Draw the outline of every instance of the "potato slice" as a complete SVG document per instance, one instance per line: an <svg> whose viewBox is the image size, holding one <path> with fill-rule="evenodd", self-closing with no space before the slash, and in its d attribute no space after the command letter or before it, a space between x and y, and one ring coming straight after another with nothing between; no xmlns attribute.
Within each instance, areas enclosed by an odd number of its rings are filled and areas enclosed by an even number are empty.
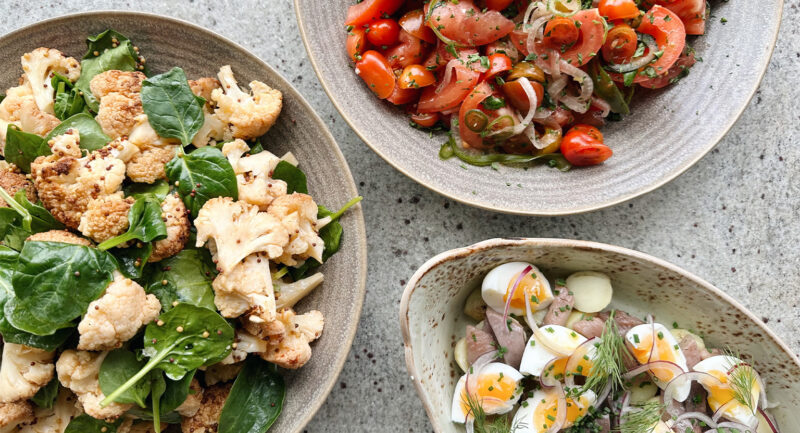
<svg viewBox="0 0 800 433"><path fill-rule="evenodd" d="M477 321L485 320L487 304L482 300L481 287L477 287L468 297L465 302L464 309L464 313L469 317Z"/></svg>
<svg viewBox="0 0 800 433"><path fill-rule="evenodd" d="M566 286L572 293L574 297L574 308L587 313L594 313L599 312L606 308L610 303L613 295L613 290L610 279L607 275L599 272L587 271L582 271L571 274L566 280Z"/></svg>
<svg viewBox="0 0 800 433"><path fill-rule="evenodd" d="M467 345L466 338L462 338L458 340L454 348L454 357L456 364L460 367L463 372L465 372L469 369L467 350Z"/></svg>
<svg viewBox="0 0 800 433"><path fill-rule="evenodd" d="M656 384L652 382L647 374L643 374L634 379L629 389L630 393L630 404L632 405L645 403L653 398L657 395L659 389Z"/></svg>
<svg viewBox="0 0 800 433"><path fill-rule="evenodd" d="M698 348L702 351L706 351L706 346L702 338L695 334L687 330L683 329L671 329L670 332L675 338L675 340L679 342L683 340L684 337L689 336L694 339Z"/></svg>
<svg viewBox="0 0 800 433"><path fill-rule="evenodd" d="M591 313L585 313L581 311L573 310L567 320L565 327L572 329L574 324L582 320L591 320L595 314Z"/></svg>

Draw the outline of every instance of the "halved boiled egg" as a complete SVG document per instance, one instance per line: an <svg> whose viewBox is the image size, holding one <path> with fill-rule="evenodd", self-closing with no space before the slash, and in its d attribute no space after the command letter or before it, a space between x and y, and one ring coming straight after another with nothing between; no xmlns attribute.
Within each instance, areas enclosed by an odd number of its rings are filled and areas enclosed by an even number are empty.
<svg viewBox="0 0 800 433"><path fill-rule="evenodd" d="M561 361L554 363L554 368L563 373L568 357L582 344L587 341L585 337L571 329L557 325L546 325L539 328L530 338L523 353L520 368L520 372L527 375L541 376L546 365L557 358ZM550 372L557 376L558 372Z"/></svg>
<svg viewBox="0 0 800 433"><path fill-rule="evenodd" d="M558 393L553 389L541 389L535 391L531 397L524 401L515 415L512 423L516 428L515 433L542 433L548 430L558 418ZM588 390L578 397L566 397L566 420L561 429L569 428L578 420L588 413L589 409L597 400L594 391Z"/></svg>
<svg viewBox="0 0 800 433"><path fill-rule="evenodd" d="M674 368L654 365L649 371L658 388L665 389L670 382L681 373L677 370L688 371L686 359L676 339L663 324L654 323L639 325L631 329L626 335L627 344L637 361L642 365L658 361L664 361L673 364ZM682 402L688 398L690 392L691 384L689 380L678 379L683 383L676 383L674 398Z"/></svg>
<svg viewBox="0 0 800 433"><path fill-rule="evenodd" d="M532 269L521 281L514 293L509 304L509 313L519 316L526 316L526 310L525 301L530 304L531 312L545 309L552 303L553 295L549 282L539 269L529 263L521 262L511 262L499 266L491 270L484 279L482 285L482 298L488 306L498 312L503 313L510 293L520 275L529 265ZM533 328L536 324L529 324Z"/></svg>
<svg viewBox="0 0 800 433"><path fill-rule="evenodd" d="M470 378L469 395L472 401L479 404L487 414L502 414L510 412L521 396L522 390L520 383L523 377L515 368L502 363L489 363ZM467 390L467 375L463 375L458 381L454 394L451 412L451 421L459 423L465 423L470 412L470 408Z"/></svg>
<svg viewBox="0 0 800 433"><path fill-rule="evenodd" d="M715 412L723 406L727 404L722 415L726 419L755 427L757 420L757 413L759 397L762 391L758 374L752 367L736 357L720 355L707 358L694 366L695 371L706 373L717 378L719 382L709 379L699 381L708 393L708 403L711 410ZM740 403L748 397L750 398L750 406ZM749 396L743 395L749 389Z"/></svg>

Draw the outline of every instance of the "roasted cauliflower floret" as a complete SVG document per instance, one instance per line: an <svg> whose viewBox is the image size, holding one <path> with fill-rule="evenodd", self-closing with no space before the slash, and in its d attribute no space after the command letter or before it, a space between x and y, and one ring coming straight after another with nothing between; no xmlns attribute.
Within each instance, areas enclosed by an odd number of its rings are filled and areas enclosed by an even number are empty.
<svg viewBox="0 0 800 433"><path fill-rule="evenodd" d="M151 184L160 179L166 179L165 166L174 157L181 142L171 139L167 139L159 136L151 126L146 115L141 115L136 118L136 123L129 137L129 141L139 148L140 152L132 157L127 166L127 176L135 182Z"/></svg>
<svg viewBox="0 0 800 433"><path fill-rule="evenodd" d="M114 420L133 407L133 405L113 402L105 407L100 407L100 403L105 397L99 385L99 370L108 352L102 352L96 353L84 351L67 350L62 353L56 364L57 375L61 385L75 393L84 411L89 415L98 419Z"/></svg>
<svg viewBox="0 0 800 433"><path fill-rule="evenodd" d="M154 242L152 253L148 260L150 262L156 262L175 255L183 249L189 237L190 231L190 223L187 210L183 202L177 194L167 196L161 205L164 220L167 230L167 238Z"/></svg>
<svg viewBox="0 0 800 433"><path fill-rule="evenodd" d="M261 136L270 129L277 119L282 107L282 95L280 91L271 88L262 82L254 81L250 83L251 94L240 89L229 65L224 65L217 75L223 87L212 91L211 98L216 104L215 116L228 125L233 137L248 140Z"/></svg>
<svg viewBox="0 0 800 433"><path fill-rule="evenodd" d="M276 300L276 306L278 309L285 308L292 308L298 302L322 283L324 279L324 275L318 272L310 276L291 283L285 283L281 281L276 281L274 289Z"/></svg>
<svg viewBox="0 0 800 433"><path fill-rule="evenodd" d="M145 293L144 289L137 283L118 274L115 279L106 289L104 295L89 304L88 310L78 326L80 337L78 345L78 350L111 350L121 347L123 343L131 339L141 327L155 320L161 309L161 304L155 295Z"/></svg>
<svg viewBox="0 0 800 433"><path fill-rule="evenodd" d="M112 93L118 93L123 95L132 96L140 93L142 88L142 84L146 77L143 73L136 71L109 70L96 75L92 79L90 83L90 88L94 96L99 100Z"/></svg>
<svg viewBox="0 0 800 433"><path fill-rule="evenodd" d="M0 160L0 185L10 196L14 197L18 191L25 190L25 194L28 200L33 203L39 202L33 184L28 180L24 174L19 171L15 165L10 164L5 161ZM8 204L0 197L0 207L8 207Z"/></svg>
<svg viewBox="0 0 800 433"><path fill-rule="evenodd" d="M78 230L81 234L99 243L120 235L126 232L129 226L128 215L129 211L135 200L132 198L121 198L117 196L109 196L92 200L88 203L86 211L82 213Z"/></svg>
<svg viewBox="0 0 800 433"><path fill-rule="evenodd" d="M35 420L34 415L33 407L29 401L25 400L9 403L0 403L0 433L13 433L17 432L17 426L18 426L24 423L31 423Z"/></svg>
<svg viewBox="0 0 800 433"><path fill-rule="evenodd" d="M120 189L125 176L125 163L113 155L117 152L115 145L102 148L80 159L79 136L77 130L70 130L63 135L54 138L50 143L53 154L48 156L40 156L31 165L31 174L40 199L45 207L52 213L55 218L70 228L75 229L79 227L82 214L89 208L89 203L96 199L116 197L122 199L123 195Z"/></svg>
<svg viewBox="0 0 800 433"><path fill-rule="evenodd" d="M204 391L197 379L191 379L189 394L184 402L174 410L182 416L187 417L191 417L195 415L202 406L202 400Z"/></svg>
<svg viewBox="0 0 800 433"><path fill-rule="evenodd" d="M236 175L239 195L239 199L259 207L260 210L265 211L275 198L287 194L287 185L284 181L270 178L271 174L281 159L267 151L263 151L257 154L243 157L246 152L250 150L249 146L241 139L237 139L224 145L222 151L229 161Z"/></svg>
<svg viewBox="0 0 800 433"><path fill-rule="evenodd" d="M219 383L232 381L237 377L243 366L241 362L229 364L224 362L224 361L206 368L204 377L206 385L210 386Z"/></svg>
<svg viewBox="0 0 800 433"><path fill-rule="evenodd" d="M263 359L288 369L297 369L306 364L312 355L312 351L309 343L315 340L321 335L324 325L324 318L321 312L314 310L298 316L291 308L278 310L276 321L269 323L242 322L244 329L250 333L264 339L267 344L267 350L259 354Z"/></svg>
<svg viewBox="0 0 800 433"><path fill-rule="evenodd" d="M183 433L216 433L221 412L227 398L231 389L231 384L219 384L207 388L204 390L200 409L191 417L182 417L181 428Z"/></svg>
<svg viewBox="0 0 800 433"><path fill-rule="evenodd" d="M51 84L51 79L56 72L74 82L79 78L81 71L80 63L74 58L66 56L58 50L41 47L23 55L21 59L22 67L33 94L37 106L42 112L54 114L54 96L55 90Z"/></svg>
<svg viewBox="0 0 800 433"><path fill-rule="evenodd" d="M196 246L201 248L207 241L218 268L222 273L231 272L236 265L250 254L264 252L269 259L280 257L283 253L283 248L288 244L289 235L284 227L278 219L268 213L260 212L256 206L240 201L235 202L229 197L213 198L204 204L194 222L197 230L197 237Z"/></svg>
<svg viewBox="0 0 800 433"><path fill-rule="evenodd" d="M8 89L6 96L0 104L0 119L18 126L22 131L42 136L46 135L60 123L60 120L52 114L40 109L37 104L29 82L26 82L16 87Z"/></svg>
<svg viewBox="0 0 800 433"><path fill-rule="evenodd" d="M53 352L49 352L35 348L6 342L3 347L2 363L0 363L0 403L9 403L30 398L43 386L47 384L53 377Z"/></svg>
<svg viewBox="0 0 800 433"><path fill-rule="evenodd" d="M93 246L92 242L73 233L67 230L49 230L51 231L37 233L30 236L25 240L30 241L40 241L59 242L90 247Z"/></svg>
<svg viewBox="0 0 800 433"><path fill-rule="evenodd" d="M222 365L234 365L239 364L246 359L249 354L257 354L265 352L268 347L266 341L263 339L253 335L243 329L236 330L235 338L231 353L219 363Z"/></svg>
<svg viewBox="0 0 800 433"><path fill-rule="evenodd" d="M114 70L101 73L92 78L90 85L93 94L100 102L96 119L102 128L105 134L114 139L130 135L137 123L137 117L143 114L140 94L143 80L147 78L139 71L134 72Z"/></svg>
<svg viewBox="0 0 800 433"><path fill-rule="evenodd" d="M317 219L318 207L310 195L299 193L277 197L269 206L268 213L276 217L287 230L290 237L289 245L285 247L282 255L275 260L289 266L295 266L300 261L313 258L322 263L322 255L324 248L324 242L318 235Z"/></svg>
<svg viewBox="0 0 800 433"><path fill-rule="evenodd" d="M275 300L269 262L268 258L262 253L255 253L248 256L230 271L220 273L214 280L212 284L215 294L214 302L223 317L231 318L239 316L249 311L254 320L271 321L275 319Z"/></svg>
<svg viewBox="0 0 800 433"><path fill-rule="evenodd" d="M80 406L75 397L69 390L61 389L53 408L36 408L34 411L34 418L35 422L21 426L17 433L63 433L72 419L82 413Z"/></svg>
<svg viewBox="0 0 800 433"><path fill-rule="evenodd" d="M189 80L189 84L194 94L207 100L203 107L204 119L204 124L196 134L193 139L192 144L199 148L216 142L222 140L230 140L232 137L226 123L219 119L214 113L214 104L211 98L212 91L221 87L220 82L215 78L209 77L206 77L195 80Z"/></svg>

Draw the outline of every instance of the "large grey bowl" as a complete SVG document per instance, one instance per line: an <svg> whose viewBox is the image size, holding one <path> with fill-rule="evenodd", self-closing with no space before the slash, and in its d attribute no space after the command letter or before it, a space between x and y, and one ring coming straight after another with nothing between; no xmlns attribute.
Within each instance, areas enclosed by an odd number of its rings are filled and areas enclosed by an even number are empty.
<svg viewBox="0 0 800 433"><path fill-rule="evenodd" d="M603 132L615 155L603 165L564 173L542 167L526 170L502 167L499 172L486 168L469 167L465 170L457 159L442 161L437 156L440 145L447 139L442 133L431 138L429 134L409 127L407 115L387 102L378 100L354 73L344 49L346 33L343 25L347 9L356 0L294 0L301 33L312 63L327 93L346 121L373 150L398 170L423 185L443 195L470 205L501 212L530 215L561 215L591 211L623 202L658 188L687 170L718 143L742 113L761 81L775 44L784 0L769 0L729 2L712 0L713 17L709 21L707 34L693 42L698 54L704 61L693 68L690 76L668 89L641 95L634 103L632 116L608 125Z"/></svg>
<svg viewBox="0 0 800 433"><path fill-rule="evenodd" d="M321 120L299 93L272 68L240 46L210 31L183 21L151 14L109 11L77 14L48 20L15 31L0 38L0 63L5 66L0 73L0 85L4 89L16 84L20 74L19 58L24 53L41 46L56 48L79 59L86 51L85 38L111 27L128 36L141 51L153 72L161 73L175 66L183 67L189 78L215 75L221 65L230 64L241 84L256 79L282 91L284 100L284 108L278 121L263 140L266 149L278 154L291 150L296 155L307 175L311 193L319 203L337 209L358 193L347 164L333 138ZM335 383L348 354L356 331L365 292L367 258L366 239L362 209L357 205L342 218L344 236L340 252L321 268L325 275L325 283L298 306L298 310L319 309L325 316L325 329L320 339L312 345L313 355L309 363L299 370L283 374L287 381L287 395L282 414L270 432L299 433L323 403Z"/></svg>
<svg viewBox="0 0 800 433"><path fill-rule="evenodd" d="M450 410L454 389L461 372L452 359L453 345L464 334L464 326L469 320L463 313L464 300L480 283L488 271L504 262L525 261L538 265L548 278L562 278L576 271L591 270L604 272L611 277L614 290L612 306L642 317L649 313L664 323L677 322L680 326L700 332L710 347L735 349L751 362L765 381L770 401L780 405L770 410L784 431L795 431L800 422L800 380L800 361L791 351L762 321L725 293L702 279L667 262L636 251L600 243L558 239L490 239L468 247L447 251L429 260L413 275L405 289L400 306L400 324L404 341L407 368L436 433L461 433L465 429L450 422Z"/></svg>

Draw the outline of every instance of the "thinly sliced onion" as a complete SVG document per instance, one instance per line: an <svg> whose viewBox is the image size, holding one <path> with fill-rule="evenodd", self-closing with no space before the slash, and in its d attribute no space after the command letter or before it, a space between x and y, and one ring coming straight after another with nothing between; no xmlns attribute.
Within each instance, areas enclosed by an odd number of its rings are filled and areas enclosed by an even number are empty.
<svg viewBox="0 0 800 433"><path fill-rule="evenodd" d="M722 405L716 410L712 416L712 420L717 423L719 420L725 413L730 407L735 406L738 402L734 397L730 400Z"/></svg>
<svg viewBox="0 0 800 433"><path fill-rule="evenodd" d="M460 60L458 59L451 59L447 64L442 80L438 87L436 88L435 93L438 94L449 84L453 76L455 66L459 64Z"/></svg>
<svg viewBox="0 0 800 433"><path fill-rule="evenodd" d="M549 84L547 88L547 92L553 102L557 104L561 96L561 92L565 89L568 83L568 76L563 75L558 78L554 80Z"/></svg>
<svg viewBox="0 0 800 433"><path fill-rule="evenodd" d="M625 373L623 377L627 380L632 379L640 374L644 372L650 372L653 368L670 370L675 373L673 380L677 377L687 373L678 364L668 361L663 361L659 360L657 361L652 361L644 364Z"/></svg>
<svg viewBox="0 0 800 433"><path fill-rule="evenodd" d="M550 351L563 358L571 356L574 351L570 351L568 352L561 348L556 347L552 347L552 345L548 344L548 339L546 335L541 331L541 327L534 327L533 330L533 334L536 338L538 343L542 344L546 348Z"/></svg>
<svg viewBox="0 0 800 433"><path fill-rule="evenodd" d="M571 8L574 7L574 9L571 9L567 12L563 12L557 9L557 4L561 0L548 0L547 7L548 11L556 15L564 17L569 17L573 15L578 12L581 8L581 2L570 0L566 2L560 2Z"/></svg>
<svg viewBox="0 0 800 433"><path fill-rule="evenodd" d="M611 108L610 104L604 99L593 96L592 99L592 104L598 108L602 110L601 117L606 118L610 114Z"/></svg>
<svg viewBox="0 0 800 433"><path fill-rule="evenodd" d="M538 97L529 80L525 77L518 78L518 80L529 101L530 106L528 111L524 118L518 123L513 126L494 131L486 135L486 137L491 137L500 135L505 136L507 133L509 137L523 133L531 123L536 112L538 103ZM537 140L531 140L535 147L537 144Z"/></svg>
<svg viewBox="0 0 800 433"><path fill-rule="evenodd" d="M699 420L711 429L705 431L705 433L712 433L710 432L718 433L720 428L732 429L736 429L743 433L755 433L754 427L737 422L728 422L718 423L706 414L699 412L686 412L676 417L676 423L688 420Z"/></svg>
<svg viewBox="0 0 800 433"><path fill-rule="evenodd" d="M561 59L560 63L562 72L573 77L573 79L581 86L581 92L577 97L569 95L561 98L561 102L573 111L580 113L584 113L588 110L594 89L594 83L590 76L584 71Z"/></svg>
<svg viewBox="0 0 800 433"><path fill-rule="evenodd" d="M465 425L465 427L466 433L474 433L474 417L469 417L469 412L467 415L467 419Z"/></svg>
<svg viewBox="0 0 800 433"><path fill-rule="evenodd" d="M624 416L626 414L632 410L630 404L630 400L632 393L629 391L625 391L622 398L620 402L620 417Z"/></svg>
<svg viewBox="0 0 800 433"><path fill-rule="evenodd" d="M703 413L699 412L685 412L677 417L675 421L680 422L686 420L699 420L709 426L716 426L717 423L712 420L709 416Z"/></svg>
<svg viewBox="0 0 800 433"><path fill-rule="evenodd" d="M542 373L539 378L540 385L544 388L552 388L559 384L559 380L554 377L555 376L548 373L554 368L554 364L561 358L554 358L547 363L543 366Z"/></svg>
<svg viewBox="0 0 800 433"><path fill-rule="evenodd" d="M533 17L534 21L542 15L542 11L546 11L546 7L544 3L540 1L530 3L523 16L522 26L521 29L527 32L528 24ZM546 12L543 14L547 14Z"/></svg>
<svg viewBox="0 0 800 433"><path fill-rule="evenodd" d="M595 337L583 343L570 355L565 367L565 383L568 388L575 387L574 378L574 374L568 374L574 372L581 359L588 354L592 347L601 341L600 338ZM581 374L585 376L589 373L585 374Z"/></svg>
<svg viewBox="0 0 800 433"><path fill-rule="evenodd" d="M558 395L556 420L545 433L554 433L559 432L566 422L567 416L567 409L566 398L563 387L562 387L560 382L556 381L555 386L555 390Z"/></svg>
<svg viewBox="0 0 800 433"><path fill-rule="evenodd" d="M713 382L716 387L724 387L724 384L716 377L708 373L694 371L692 372L685 372L674 377L663 390L663 396L665 400L668 399L675 400L674 396L675 394L675 388L686 382L684 381L697 382L703 385L707 381ZM663 363L667 361L659 361Z"/></svg>
<svg viewBox="0 0 800 433"><path fill-rule="evenodd" d="M719 429L734 429L739 431L742 433L756 433L755 429L751 426L742 423L727 421L729 422L724 422L717 424L716 428L711 430L711 431L715 432L719 432Z"/></svg>
<svg viewBox="0 0 800 433"><path fill-rule="evenodd" d="M533 269L532 265L527 265L520 273L514 284L511 289L508 293L508 297L505 306L503 316L503 322L506 322L508 319L508 315L510 304L517 289L519 285L522 281ZM527 304L528 300L526 296L524 300ZM525 295L525 293L522 294Z"/></svg>
<svg viewBox="0 0 800 433"><path fill-rule="evenodd" d="M641 68L646 66L655 58L656 54L659 50L659 47L653 37L649 35L642 35L642 41L644 42L648 49L647 53L627 63L617 64L610 63L605 66L608 70L619 73L625 73L639 70Z"/></svg>

